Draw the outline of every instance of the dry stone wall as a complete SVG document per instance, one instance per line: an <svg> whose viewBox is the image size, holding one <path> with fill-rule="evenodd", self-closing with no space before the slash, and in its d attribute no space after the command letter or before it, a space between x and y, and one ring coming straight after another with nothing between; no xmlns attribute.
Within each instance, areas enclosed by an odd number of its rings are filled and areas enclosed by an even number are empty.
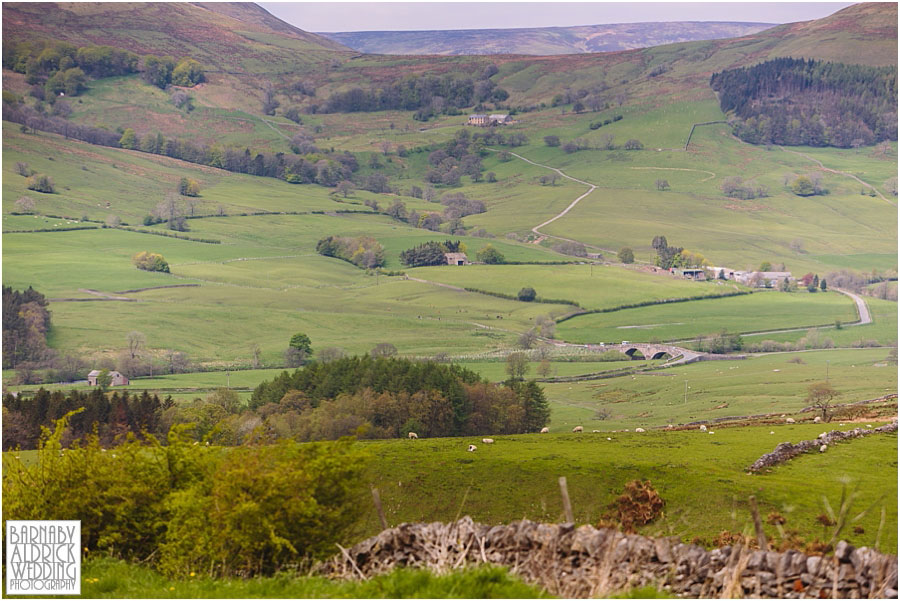
<svg viewBox="0 0 900 601"><path fill-rule="evenodd" d="M829 445L841 441L879 433L895 433L898 429L898 424L896 420L891 423L874 429L862 428L857 428L847 431L841 431L835 430L814 440L806 440L796 443L784 442L777 445L773 452L765 454L761 457L747 469L751 472L758 472L763 469L785 462L803 453L811 451L819 451L822 445Z"/></svg>
<svg viewBox="0 0 900 601"><path fill-rule="evenodd" d="M526 520L498 526L479 525L467 517L453 523L400 524L362 542L319 567L321 572L334 577L365 578L400 567L426 568L441 573L468 565L487 563L508 566L513 573L555 595L567 598L603 597L617 591L649 585L667 589L682 597L703 598L741 597L774 598L897 598L897 558L865 548L857 549L842 541L837 546L833 557L809 556L796 551L778 552L754 551L742 546L725 547L709 551L695 545L684 544L676 539L656 539L586 526L576 528L571 524L542 524Z"/></svg>

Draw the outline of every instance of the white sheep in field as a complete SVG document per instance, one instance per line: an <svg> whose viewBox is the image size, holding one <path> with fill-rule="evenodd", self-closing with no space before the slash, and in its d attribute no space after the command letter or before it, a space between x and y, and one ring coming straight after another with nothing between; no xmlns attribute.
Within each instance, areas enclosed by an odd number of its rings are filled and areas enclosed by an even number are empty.
<svg viewBox="0 0 900 601"><path fill-rule="evenodd" d="M826 451L828 447L827 444L824 444L820 446L819 451L820 453Z"/></svg>
<svg viewBox="0 0 900 601"><path fill-rule="evenodd" d="M827 436L827 432L822 432L819 436L818 434L818 438L825 438Z"/></svg>
<svg viewBox="0 0 900 601"><path fill-rule="evenodd" d="M786 418L785 422L789 424L793 424L796 423L794 419L792 418Z"/></svg>
<svg viewBox="0 0 900 601"><path fill-rule="evenodd" d="M822 422L822 418L820 416L816 416L814 419L814 423L816 423L817 424Z"/></svg>
<svg viewBox="0 0 900 601"><path fill-rule="evenodd" d="M490 438L483 438L482 441L485 444L493 444L494 442L494 440Z"/></svg>
<svg viewBox="0 0 900 601"><path fill-rule="evenodd" d="M598 430L594 429L596 430L592 430L592 433L599 433L602 431Z"/></svg>
<svg viewBox="0 0 900 601"><path fill-rule="evenodd" d="M467 451L469 452L473 452L477 449L476 445L472 444L471 443L468 447Z"/></svg>
<svg viewBox="0 0 900 601"><path fill-rule="evenodd" d="M641 433L645 432L645 429L638 427L640 428L635 428L635 432L637 433Z"/></svg>
<svg viewBox="0 0 900 601"><path fill-rule="evenodd" d="M584 431L583 426L577 426L573 428L572 432L575 433L580 433Z"/></svg>
<svg viewBox="0 0 900 601"><path fill-rule="evenodd" d="M414 432L409 432L408 434L408 438L411 439L418 439L418 435Z"/></svg>
<svg viewBox="0 0 900 601"><path fill-rule="evenodd" d="M547 427L545 427L540 430L540 433L544 434L545 433L549 433L549 428Z"/></svg>
<svg viewBox="0 0 900 601"><path fill-rule="evenodd" d="M707 427L706 426L701 424L699 427L700 431L704 431L703 432L707 431Z"/></svg>

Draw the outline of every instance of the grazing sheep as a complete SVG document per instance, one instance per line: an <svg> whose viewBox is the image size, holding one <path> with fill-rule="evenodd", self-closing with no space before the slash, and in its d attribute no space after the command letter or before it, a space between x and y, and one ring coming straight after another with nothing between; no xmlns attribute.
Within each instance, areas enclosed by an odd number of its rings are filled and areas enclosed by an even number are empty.
<svg viewBox="0 0 900 601"><path fill-rule="evenodd" d="M711 431L711 430L707 433L711 435L714 434L714 431Z"/></svg>
<svg viewBox="0 0 900 601"><path fill-rule="evenodd" d="M824 438L827 434L827 432L822 432L819 436L818 434L818 438Z"/></svg>
<svg viewBox="0 0 900 601"><path fill-rule="evenodd" d="M411 439L418 439L418 435L414 432L409 432L408 434L408 438Z"/></svg>
<svg viewBox="0 0 900 601"><path fill-rule="evenodd" d="M607 440L609 441L613 440L609 437L607 437Z"/></svg>
<svg viewBox="0 0 900 601"><path fill-rule="evenodd" d="M775 433L774 431L770 431L770 435L774 435Z"/></svg>
<svg viewBox="0 0 900 601"><path fill-rule="evenodd" d="M577 426L572 429L573 433L580 433L584 431L583 426Z"/></svg>
<svg viewBox="0 0 900 601"><path fill-rule="evenodd" d="M645 432L645 429L638 427L640 428L635 428L635 432L637 433L641 433Z"/></svg>
<svg viewBox="0 0 900 601"><path fill-rule="evenodd" d="M704 431L703 432L707 431L707 427L704 425L700 425L699 427L700 431Z"/></svg>
<svg viewBox="0 0 900 601"><path fill-rule="evenodd" d="M794 419L792 418L786 418L785 422L789 424L793 424L796 423Z"/></svg>
<svg viewBox="0 0 900 601"><path fill-rule="evenodd" d="M602 431L598 430L594 429L596 430L592 430L592 433L599 433Z"/></svg>
<svg viewBox="0 0 900 601"><path fill-rule="evenodd" d="M468 447L467 451L469 452L473 452L477 449L476 445L472 444L471 443Z"/></svg>
<svg viewBox="0 0 900 601"><path fill-rule="evenodd" d="M820 446L819 451L820 453L826 451L828 447L827 444L824 444Z"/></svg>
<svg viewBox="0 0 900 601"><path fill-rule="evenodd" d="M547 427L545 427L540 430L540 433L544 434L545 433L549 433L549 428Z"/></svg>
<svg viewBox="0 0 900 601"><path fill-rule="evenodd" d="M819 424L817 423L821 423L822 419L820 416L816 416L814 419L814 423Z"/></svg>
<svg viewBox="0 0 900 601"><path fill-rule="evenodd" d="M494 440L490 438L483 438L482 441L485 444L493 444L494 442Z"/></svg>

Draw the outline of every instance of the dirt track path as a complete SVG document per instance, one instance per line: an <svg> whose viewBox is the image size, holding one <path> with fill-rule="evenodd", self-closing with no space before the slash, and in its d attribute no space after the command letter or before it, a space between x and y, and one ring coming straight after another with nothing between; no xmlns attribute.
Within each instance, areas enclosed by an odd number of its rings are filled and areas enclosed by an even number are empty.
<svg viewBox="0 0 900 601"><path fill-rule="evenodd" d="M873 190L877 195L881 199L896 207L898 205L887 198L874 186L862 180L858 177L849 173L825 167L822 161L806 154L779 146L783 151L800 156L817 164L822 171L836 174L851 178L865 187Z"/></svg>

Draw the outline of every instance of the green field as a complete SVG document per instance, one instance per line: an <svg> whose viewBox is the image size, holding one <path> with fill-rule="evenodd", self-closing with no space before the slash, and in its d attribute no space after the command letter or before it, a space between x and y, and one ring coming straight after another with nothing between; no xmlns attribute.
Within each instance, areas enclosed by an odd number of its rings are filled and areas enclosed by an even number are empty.
<svg viewBox="0 0 900 601"><path fill-rule="evenodd" d="M698 336L715 334L724 331L737 333L834 324L836 319L848 324L857 320L855 304L846 296L833 292L812 294L805 292L787 293L769 291L743 296L715 299L708 299L577 316L558 324L557 335L562 339L574 342L617 342L625 339L636 342L685 340Z"/></svg>
<svg viewBox="0 0 900 601"><path fill-rule="evenodd" d="M897 498L896 479L897 436L875 436L833 446L825 455L809 454L764 474L748 476L745 468L780 442L815 438L824 426L799 425L717 429L712 436L698 431L597 434L556 434L495 437L496 444L484 445L475 437L456 439L401 440L366 443L378 460L369 471L373 482L379 489L390 525L411 521L449 521L460 515L471 515L474 520L489 523L506 522L522 518L554 522L564 519L556 477L566 475L576 523L596 523L629 480L649 478L665 502L665 517L641 529L642 534L676 536L689 541L697 537L708 542L722 530L753 532L747 497L756 494L762 515L777 510L787 517L786 528L798 530L804 537L822 537L823 531L815 517L823 512L823 495L833 506L840 503L842 482L860 493L852 511L873 507L860 522L865 534L842 533L842 537L859 546L873 546L883 505L887 516L880 548L887 552L895 551ZM368 532L379 531L374 507L367 512ZM809 486L807 474L816 473L816 487ZM479 447L473 454L465 451L471 442ZM775 529L766 526L769 536Z"/></svg>
<svg viewBox="0 0 900 601"><path fill-rule="evenodd" d="M582 425L586 430L599 429L604 431L625 428L660 426L735 416L796 412L807 406L807 387L814 382L828 380L839 393L835 403L847 403L876 398L897 392L897 366L887 361L888 349L855 349L778 353L756 356L743 360L710 361L604 380L544 384L545 391L552 408L551 432L570 432L575 425Z"/></svg>
<svg viewBox="0 0 900 601"><path fill-rule="evenodd" d="M569 266L563 265L549 267L528 265L515 266L493 265L475 265L460 269L448 267L409 269L408 273L413 276L465 288L470 288L514 296L524 287L534 287L539 299L569 300L586 309L611 308L627 304L656 300L713 296L732 293L746 288L715 282L693 282L666 275L652 275L615 266L582 264Z"/></svg>

